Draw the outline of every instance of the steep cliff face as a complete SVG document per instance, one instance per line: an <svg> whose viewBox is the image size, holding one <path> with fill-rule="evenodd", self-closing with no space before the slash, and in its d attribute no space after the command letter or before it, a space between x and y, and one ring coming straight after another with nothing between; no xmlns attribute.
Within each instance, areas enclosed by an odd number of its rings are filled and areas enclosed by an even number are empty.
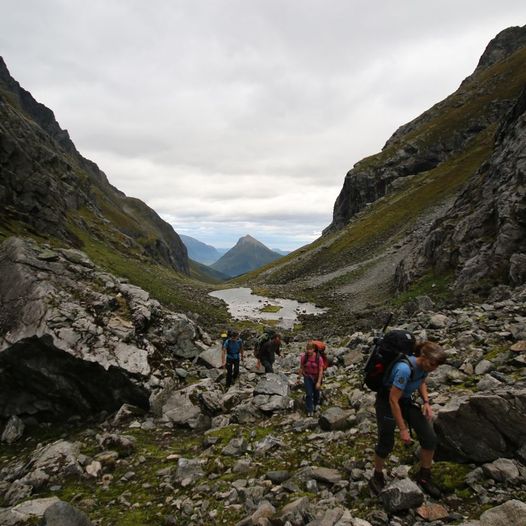
<svg viewBox="0 0 526 526"><path fill-rule="evenodd" d="M474 73L466 79L455 93L414 120L398 129L387 142L381 153L360 161L346 175L343 187L334 205L333 221L325 232L341 229L359 211L396 188L396 179L418 174L431 170L467 149L482 134L490 130L512 107L524 83L524 65L526 61L526 26L505 29L488 45Z"/></svg>
<svg viewBox="0 0 526 526"><path fill-rule="evenodd" d="M412 264L407 260L402 263L397 272L399 288L403 288L417 276L432 266L438 273L454 271L456 276L456 285L461 288L477 288L498 283L518 285L526 282L526 86L516 104L501 124L496 134L494 152L488 162L483 165L447 213L435 222L426 238L421 257Z"/></svg>
<svg viewBox="0 0 526 526"><path fill-rule="evenodd" d="M109 183L105 174L92 162L86 159L77 151L66 130L61 129L51 110L39 103L11 77L4 61L0 58L0 199L1 237L22 233L67 241L75 247L83 247L85 243L92 241L101 242L110 250L150 259L184 273L189 272L186 248L173 228L141 201L127 197Z"/></svg>

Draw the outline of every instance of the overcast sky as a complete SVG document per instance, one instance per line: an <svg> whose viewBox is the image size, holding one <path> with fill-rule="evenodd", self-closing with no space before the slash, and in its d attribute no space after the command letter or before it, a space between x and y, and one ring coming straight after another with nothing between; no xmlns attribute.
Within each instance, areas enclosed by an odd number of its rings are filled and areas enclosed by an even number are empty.
<svg viewBox="0 0 526 526"><path fill-rule="evenodd" d="M113 184L128 195L142 199L180 232L218 247L231 247L241 235L250 234L272 248L293 249L314 240L331 221L333 205L348 170L363 157L377 152L396 129L450 94L475 67L489 40L506 27L526 24L525 0L443 0L434 3L421 0L149 0L0 0L0 52L14 78L38 100L53 110L60 126L68 130L80 153L97 163Z"/></svg>

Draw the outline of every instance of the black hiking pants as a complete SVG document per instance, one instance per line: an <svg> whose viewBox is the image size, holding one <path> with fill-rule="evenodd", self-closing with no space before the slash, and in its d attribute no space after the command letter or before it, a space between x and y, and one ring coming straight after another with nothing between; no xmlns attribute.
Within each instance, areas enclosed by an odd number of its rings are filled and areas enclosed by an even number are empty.
<svg viewBox="0 0 526 526"><path fill-rule="evenodd" d="M268 358L265 357L260 360L261 364L264 368L265 369L265 373L273 373L273 362Z"/></svg>
<svg viewBox="0 0 526 526"><path fill-rule="evenodd" d="M226 362L226 373L227 371L226 380L226 387L229 388L239 375L239 371L240 361L239 359L235 360L227 357Z"/></svg>
<svg viewBox="0 0 526 526"><path fill-rule="evenodd" d="M389 400L389 396L382 393L377 395L375 406L378 429L378 440L375 451L378 456L385 459L391 452L394 446L396 423L391 411ZM437 438L435 433L431 424L422 413L420 406L409 399L400 399L400 406L402 411L402 415L409 428L415 431L419 442L422 448L435 451L437 444Z"/></svg>

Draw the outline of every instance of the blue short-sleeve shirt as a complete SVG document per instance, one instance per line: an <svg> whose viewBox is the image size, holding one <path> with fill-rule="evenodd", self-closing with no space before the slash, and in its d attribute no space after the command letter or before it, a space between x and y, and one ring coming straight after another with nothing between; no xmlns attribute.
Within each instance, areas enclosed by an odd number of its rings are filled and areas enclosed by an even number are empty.
<svg viewBox="0 0 526 526"><path fill-rule="evenodd" d="M240 351L243 343L241 339L234 340L229 338L225 342L223 346L227 352L227 357L233 360L240 360Z"/></svg>
<svg viewBox="0 0 526 526"><path fill-rule="evenodd" d="M417 390L423 381L427 377L427 373L421 369L416 365L416 357L410 355L409 359L414 369L413 378L411 378L412 368L404 361L396 362L386 383L387 386L394 386L403 391L402 398L410 398L413 392Z"/></svg>

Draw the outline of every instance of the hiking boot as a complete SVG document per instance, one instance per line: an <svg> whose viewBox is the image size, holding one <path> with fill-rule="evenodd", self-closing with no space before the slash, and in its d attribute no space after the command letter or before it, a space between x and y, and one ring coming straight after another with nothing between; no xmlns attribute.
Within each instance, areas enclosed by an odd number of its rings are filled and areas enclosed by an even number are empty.
<svg viewBox="0 0 526 526"><path fill-rule="evenodd" d="M385 487L386 483L383 474L379 475L378 476L375 472L371 478L370 479L368 484L371 491L374 495L379 495L381 492Z"/></svg>
<svg viewBox="0 0 526 526"><path fill-rule="evenodd" d="M440 489L432 482L431 478L431 474L429 470L425 471L420 470L415 477L415 482L419 485L422 490L430 496L435 499L439 499L442 495Z"/></svg>
<svg viewBox="0 0 526 526"><path fill-rule="evenodd" d="M314 415L314 413L312 412L307 412L307 417L313 417Z"/></svg>

